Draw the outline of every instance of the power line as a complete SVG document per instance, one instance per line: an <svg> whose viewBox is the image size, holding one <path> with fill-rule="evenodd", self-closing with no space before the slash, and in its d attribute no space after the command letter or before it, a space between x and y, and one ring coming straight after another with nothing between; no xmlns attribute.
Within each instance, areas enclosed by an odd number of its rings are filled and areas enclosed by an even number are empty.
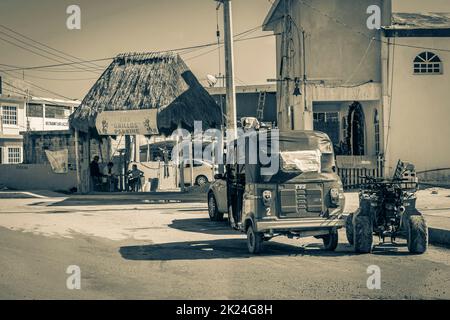
<svg viewBox="0 0 450 320"><path fill-rule="evenodd" d="M40 45L47 48L62 54L66 56L68 56L77 60L82 61L82 59L68 53L66 53L62 51L49 46L44 43L37 41L31 38L12 29L7 27L4 25L0 24L0 27L9 31L22 37ZM92 63L91 64L92 66L101 68L102 66Z"/></svg>
<svg viewBox="0 0 450 320"><path fill-rule="evenodd" d="M308 3L304 0L297 0L301 3L317 12L321 15L326 17L330 20L347 28L356 33L360 35L374 40L375 41L382 43L389 44L389 42L385 41L385 40L373 38L370 34L367 34L348 25L344 22L324 12ZM404 44L394 43L396 44L391 44L396 46L405 47L419 49L435 51L450 52L450 49L435 48L418 46Z"/></svg>
<svg viewBox="0 0 450 320"><path fill-rule="evenodd" d="M23 82L27 84L40 90L40 91L49 93L55 96L61 97L67 100L75 100L73 99L55 92L48 89L42 87L31 82L27 81L26 81L15 76L8 72L2 71L4 72L10 76Z"/></svg>
<svg viewBox="0 0 450 320"><path fill-rule="evenodd" d="M48 65L37 66L27 67L21 67L13 68L5 70L0 70L5 72L10 71L22 71L40 69L74 65L82 63L80 62L74 62L70 63L63 63ZM171 49L152 52L155 53L160 53L171 52L169 51L175 52L190 49L199 49L217 45L218 43L215 42L211 43L181 48ZM251 40L260 38L269 37L276 35L277 34L270 34L268 35L263 35L254 37L246 38L235 40L237 42ZM82 61L83 63L92 62L97 62L111 60L115 59L115 57L108 57L106 58L102 58ZM250 31L246 31L246 33L248 32Z"/></svg>
<svg viewBox="0 0 450 320"><path fill-rule="evenodd" d="M40 50L40 51L45 53L51 55L49 56L39 53L40 56L45 57L50 60L52 60L58 62L66 62L64 61L76 62L65 57L58 54L53 53L50 51L45 49L39 48L39 47L17 38L6 33L2 31L0 31L0 33L18 42L35 49ZM11 44L19 47L25 50L38 54L37 52L33 51L28 48L25 48L13 42L5 40L7 39L1 38L0 38L1 40L6 41ZM76 66L72 68L77 68L86 71L91 72L91 70L89 69ZM51 56L55 56L56 57L61 59L63 60L56 59L52 57Z"/></svg>

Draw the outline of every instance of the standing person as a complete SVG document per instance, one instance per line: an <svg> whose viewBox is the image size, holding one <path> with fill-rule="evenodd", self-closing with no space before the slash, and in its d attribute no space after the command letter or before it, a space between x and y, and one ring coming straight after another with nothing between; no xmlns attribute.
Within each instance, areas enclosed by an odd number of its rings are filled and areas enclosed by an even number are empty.
<svg viewBox="0 0 450 320"><path fill-rule="evenodd" d="M95 191L100 191L101 189L102 178L104 175L100 172L99 163L99 157L95 155L89 167L90 169L90 175L92 183L93 189Z"/></svg>
<svg viewBox="0 0 450 320"><path fill-rule="evenodd" d="M131 169L128 174L129 180L129 186L131 187L131 191L133 191L137 192L140 190L141 186L141 177L143 176L143 172L142 171L138 169L136 164L133 164Z"/></svg>
<svg viewBox="0 0 450 320"><path fill-rule="evenodd" d="M168 178L169 176L169 152L166 146L163 147L165 148L160 148L161 150L164 163L164 178Z"/></svg>

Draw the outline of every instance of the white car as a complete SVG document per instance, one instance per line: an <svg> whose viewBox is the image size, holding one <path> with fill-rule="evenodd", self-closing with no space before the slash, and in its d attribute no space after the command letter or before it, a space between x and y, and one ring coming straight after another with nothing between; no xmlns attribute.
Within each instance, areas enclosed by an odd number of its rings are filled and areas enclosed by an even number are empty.
<svg viewBox="0 0 450 320"><path fill-rule="evenodd" d="M201 160L195 160L193 166L193 175L194 179L193 180L196 185L202 186L209 182L213 181L214 173L214 167L211 163ZM184 170L184 180L185 184L191 184L191 170L190 163L186 163Z"/></svg>

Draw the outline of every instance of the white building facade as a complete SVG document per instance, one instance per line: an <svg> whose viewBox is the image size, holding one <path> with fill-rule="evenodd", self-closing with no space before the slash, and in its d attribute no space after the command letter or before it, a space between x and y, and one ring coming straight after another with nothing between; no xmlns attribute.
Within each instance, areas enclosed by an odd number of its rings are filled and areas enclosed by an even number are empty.
<svg viewBox="0 0 450 320"><path fill-rule="evenodd" d="M33 131L65 130L69 129L68 120L69 116L80 103L79 101L69 101L45 98L35 98L27 99L26 97L2 94L0 94L0 164L8 164L21 163L23 160L23 137L20 132Z"/></svg>
<svg viewBox="0 0 450 320"><path fill-rule="evenodd" d="M385 140L386 152L386 166L392 171L398 158L412 161L423 179L431 180L449 181L450 175L450 26L450 14L439 13L427 14L404 14L398 13L393 15L394 24L384 30L385 39L391 43L389 54L392 62L389 67L391 100L385 116L386 128Z"/></svg>

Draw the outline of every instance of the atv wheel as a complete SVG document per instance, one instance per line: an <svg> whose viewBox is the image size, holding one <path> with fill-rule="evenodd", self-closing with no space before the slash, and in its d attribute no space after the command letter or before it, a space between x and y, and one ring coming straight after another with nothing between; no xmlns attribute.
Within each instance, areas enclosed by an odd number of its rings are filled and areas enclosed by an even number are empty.
<svg viewBox="0 0 450 320"><path fill-rule="evenodd" d="M209 217L211 221L222 221L223 219L223 213L218 212L217 203L213 194L209 194L208 199L208 209Z"/></svg>
<svg viewBox="0 0 450 320"><path fill-rule="evenodd" d="M370 253L372 249L373 235L373 228L371 219L367 216L361 216L360 214L356 213L353 220L354 234L354 246L355 252L360 253Z"/></svg>
<svg viewBox="0 0 450 320"><path fill-rule="evenodd" d="M353 222L353 218L354 214L352 213L351 213L347 216L345 225L346 231L346 236L348 241L350 245L353 245L354 241L354 235Z"/></svg>
<svg viewBox="0 0 450 320"><path fill-rule="evenodd" d="M263 248L264 237L262 233L256 232L254 230L252 225L250 225L247 230L247 243L248 249L250 254L256 254L261 252Z"/></svg>
<svg viewBox="0 0 450 320"><path fill-rule="evenodd" d="M424 218L420 215L412 215L407 218L406 230L407 228L407 241L408 249L410 253L422 254L427 250L428 244L428 229Z"/></svg>
<svg viewBox="0 0 450 320"><path fill-rule="evenodd" d="M324 246L324 249L328 251L335 251L336 247L337 249L338 241L338 231L335 229L331 231L330 232L329 234L322 237Z"/></svg>

